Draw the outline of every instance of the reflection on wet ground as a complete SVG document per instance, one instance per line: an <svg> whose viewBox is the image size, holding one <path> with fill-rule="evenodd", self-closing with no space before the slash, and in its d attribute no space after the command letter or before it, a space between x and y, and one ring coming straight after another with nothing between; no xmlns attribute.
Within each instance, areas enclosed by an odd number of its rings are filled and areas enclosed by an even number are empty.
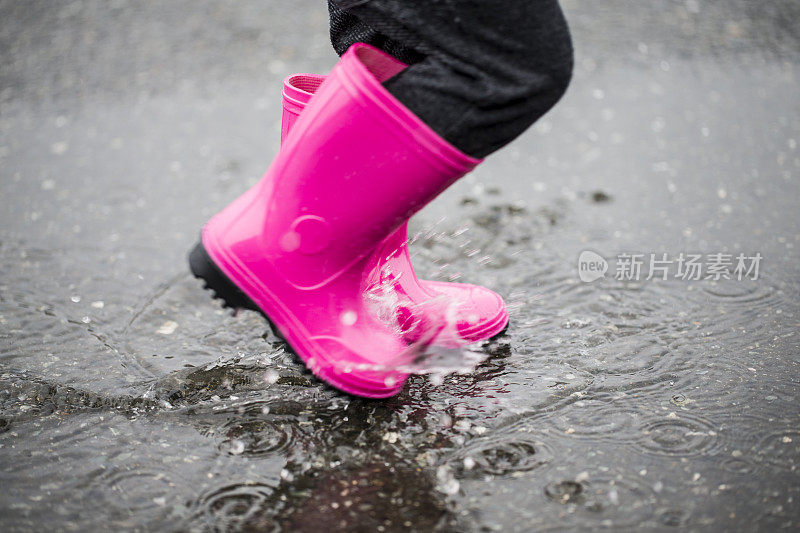
<svg viewBox="0 0 800 533"><path fill-rule="evenodd" d="M118 5L115 20L128 21L153 40L137 68L154 70L162 47L173 51L174 69L199 85L177 88L140 78L127 90L87 77L88 88L73 91L66 68L56 101L41 101L9 83L2 94L0 272L0 474L3 529L334 530L580 530L797 528L800 446L798 355L798 187L797 50L792 30L778 23L793 7L779 3L757 16L744 3L660 2L634 9L637 20L664 21L624 30L618 43L605 42L614 16L603 8L566 3L579 46L576 78L568 98L535 128L428 208L412 225L412 253L421 278L481 283L497 290L509 304L512 322L504 334L476 348L483 360L472 372L412 377L401 395L384 402L344 396L316 381L256 312L223 310L186 271L184 258L202 221L255 179L277 146L278 99L266 99L253 79L271 87L292 70L324 71L333 60L325 42L324 6L299 2L297 10L320 35L305 43L270 20L268 2L189 10ZM577 255L586 248L602 253L760 252L766 257L759 280L579 281ZM198 36L198 57L231 70L193 76L192 54L165 45L152 27L153 11L197 30L215 24L224 43L218 51ZM33 3L30 19L16 15L33 36L53 17L109 43L110 55L121 55L122 44L91 32L108 14L99 3L58 8ZM10 39L41 63L50 57L3 24L2 39ZM725 31L715 39L700 31L716 19ZM775 41L761 42L763 28L774 28ZM281 57L258 57L259 43ZM31 87L14 63L20 87ZM691 56L684 39L698 44ZM170 36L179 46L189 35ZM265 60L272 71L258 75Z"/></svg>

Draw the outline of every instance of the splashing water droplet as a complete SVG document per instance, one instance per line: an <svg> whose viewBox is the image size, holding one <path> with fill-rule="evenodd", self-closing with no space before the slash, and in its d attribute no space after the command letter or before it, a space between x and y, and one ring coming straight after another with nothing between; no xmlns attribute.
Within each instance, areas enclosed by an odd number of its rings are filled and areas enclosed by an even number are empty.
<svg viewBox="0 0 800 533"><path fill-rule="evenodd" d="M407 349L392 361L384 362L379 370L395 370L403 373L434 374L430 381L435 385L442 385L445 375L452 373L469 373L487 357L486 353L467 347L468 343L459 332L459 326L472 325L481 319L473 312L461 312L461 303L443 292L422 302L412 301L403 288L403 276L386 267L379 270L371 274L375 281L365 293L365 306L371 316L387 326L407 343ZM386 384L392 387L391 378ZM345 319L346 311L342 316L343 324Z"/></svg>
<svg viewBox="0 0 800 533"><path fill-rule="evenodd" d="M245 444L241 440L235 439L230 442L229 451L232 455L241 455L245 450Z"/></svg>
<svg viewBox="0 0 800 533"><path fill-rule="evenodd" d="M440 466L437 470L437 489L441 492L447 495L455 495L460 489L460 483L454 478L451 470L446 466Z"/></svg>
<svg viewBox="0 0 800 533"><path fill-rule="evenodd" d="M171 320L166 320L156 331L156 333L166 335L170 335L175 332L178 327L178 323Z"/></svg>
<svg viewBox="0 0 800 533"><path fill-rule="evenodd" d="M343 325L348 326L352 326L357 322L358 316L356 312L350 310L343 312L340 316L340 320Z"/></svg>

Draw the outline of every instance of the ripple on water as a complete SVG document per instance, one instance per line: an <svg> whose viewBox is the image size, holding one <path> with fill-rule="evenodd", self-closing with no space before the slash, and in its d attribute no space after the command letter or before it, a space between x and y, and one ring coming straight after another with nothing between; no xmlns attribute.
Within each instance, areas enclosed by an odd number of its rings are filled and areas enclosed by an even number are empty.
<svg viewBox="0 0 800 533"><path fill-rule="evenodd" d="M581 524L588 529L602 527L614 530L631 527L639 527L653 517L656 498L652 488L643 480L637 476L624 476L620 474L605 473L582 478L553 480L543 487L544 496L554 505L567 507L567 513L558 512L558 525L554 526L552 522L542 524L544 529L560 530L575 524ZM545 513L543 518L553 515Z"/></svg>
<svg viewBox="0 0 800 533"><path fill-rule="evenodd" d="M756 447L756 457L763 462L777 468L794 472L800 459L800 430L794 429L780 428L782 429L771 429L761 438Z"/></svg>
<svg viewBox="0 0 800 533"><path fill-rule="evenodd" d="M719 432L724 442L725 446L719 451L714 459L718 461L720 468L731 474L746 476L760 475L764 465L757 454L759 442L763 436L762 432L757 429L765 424L765 418L744 412L740 408L739 412L724 411L717 414L720 420Z"/></svg>
<svg viewBox="0 0 800 533"><path fill-rule="evenodd" d="M546 465L553 459L553 452L547 444L533 435L517 432L502 434L491 433L483 437L477 438L469 442L448 460L455 470L463 476L480 476L485 475L504 476L519 472L529 471Z"/></svg>
<svg viewBox="0 0 800 533"><path fill-rule="evenodd" d="M174 492L174 483L165 471L153 470L137 465L127 470L113 470L103 476L100 482L107 488L110 497L114 499L114 506L124 509L128 512L137 513L144 511L153 512L159 510L163 511L165 504L172 499Z"/></svg>
<svg viewBox="0 0 800 533"><path fill-rule="evenodd" d="M567 358L569 362L578 368L594 374L625 376L644 373L649 375L668 371L672 361L668 354L668 348L665 343L654 335L621 336L612 341L590 349L584 350L578 355Z"/></svg>
<svg viewBox="0 0 800 533"><path fill-rule="evenodd" d="M617 443L632 442L638 438L639 429L646 414L622 403L607 399L588 399L575 401L570 405L542 418L542 422L553 427L557 431L574 438Z"/></svg>
<svg viewBox="0 0 800 533"><path fill-rule="evenodd" d="M719 348L742 353L739 357L726 355L718 364L731 366L732 371L740 370L739 366L759 368L761 357L747 357L746 352L752 353L757 345L775 341L775 318L791 306L783 296L783 291L770 284L766 278L753 281L723 280L719 282L707 282L700 285L701 290L695 291L692 298L702 305L703 312L692 319L711 349L711 353L718 352Z"/></svg>
<svg viewBox="0 0 800 533"><path fill-rule="evenodd" d="M584 485L578 482L570 480L562 480L564 481L552 482L545 486L544 492L547 497L553 501L563 504L574 503L580 503L585 500L584 493Z"/></svg>
<svg viewBox="0 0 800 533"><path fill-rule="evenodd" d="M38 249L19 243L3 242L0 248L0 270L4 273L0 283L0 358L7 360L17 357L24 358L22 367L59 378L63 382L105 381L115 387L122 374L123 385L136 379L149 379L153 374L119 348L110 333L114 312L94 305L91 300L99 295L112 293L116 295L134 294L125 288L129 281L114 275L113 269L106 263L99 269L97 259L88 259L99 251L93 247L74 245L61 249ZM114 369L102 373L99 369ZM92 265L88 271L82 267Z"/></svg>
<svg viewBox="0 0 800 533"><path fill-rule="evenodd" d="M313 433L313 425L307 422L313 411L312 400L298 397L297 401L277 399L265 400L224 400L192 408L192 417L203 434L217 440L217 449L224 454L259 457L273 454L291 456L298 454L306 455L310 448L318 444Z"/></svg>
<svg viewBox="0 0 800 533"><path fill-rule="evenodd" d="M687 514L684 510L676 508L671 508L669 509L663 509L658 512L656 516L657 522L662 525L675 528L680 527L685 527L688 520Z"/></svg>
<svg viewBox="0 0 800 533"><path fill-rule="evenodd" d="M646 452L662 455L681 457L700 455L710 455L720 448L722 439L715 424L704 417L686 412L676 413L672 412L667 415L661 415L656 418L644 421L640 428L640 437L635 441L635 445Z"/></svg>
<svg viewBox="0 0 800 533"><path fill-rule="evenodd" d="M685 354L685 346L691 346L695 338L701 335L691 323L692 310L682 303L680 287L670 286L671 292L665 288L648 286L630 287L611 285L605 290L590 289L584 284L577 289L575 294L542 300L538 305L542 313L549 312L558 319L538 324L534 334L526 340L556 361L569 363L575 368L594 376L596 385L601 385L609 390L652 381L654 377L676 374L691 365Z"/></svg>
<svg viewBox="0 0 800 533"><path fill-rule="evenodd" d="M221 430L226 437L219 445L219 450L235 455L261 456L269 454L286 452L297 447L299 442L308 439L299 427L297 420L286 420L276 419L267 415L258 418L248 417L233 420Z"/></svg>
<svg viewBox="0 0 800 533"><path fill-rule="evenodd" d="M782 300L780 291L773 286L767 279L763 278L759 280L730 280L710 281L701 284L702 292L713 299L723 303L746 306L750 309L764 308L780 304Z"/></svg>
<svg viewBox="0 0 800 533"><path fill-rule="evenodd" d="M278 529L278 525L273 519L270 512L269 500L273 493L273 488L265 484L255 483L239 483L213 489L200 497L196 504L197 509L191 520L201 522L212 531L274 531Z"/></svg>
<svg viewBox="0 0 800 533"><path fill-rule="evenodd" d="M791 468L800 450L790 452L786 462L781 461L779 449L798 441L791 435L800 436L797 429L790 429L789 419L776 420L768 413L759 414L740 408L736 411L729 409L717 415L721 421L720 432L726 445L717 455L720 467L729 473L745 476L762 475L765 467ZM784 442L784 437L788 437L789 442Z"/></svg>
<svg viewBox="0 0 800 533"><path fill-rule="evenodd" d="M257 312L226 310L202 288L200 281L193 278L188 274L182 274L166 280L142 298L138 308L120 334L120 342L129 353L133 354L156 373L183 368L187 363L196 365L206 363L225 355L241 353L259 353L265 350L290 362L292 356L282 357L283 352L270 345L278 339L271 335L268 324Z"/></svg>
<svg viewBox="0 0 800 533"><path fill-rule="evenodd" d="M8 362L16 358L24 360L21 366L59 377L63 380L101 378L96 369L124 366L126 375L132 380L136 378L149 379L153 374L126 354L120 355L115 344L89 316L84 317L64 305L42 304L34 302L35 295L21 293L5 299L0 299L0 316L2 323L0 334L0 359ZM54 300L52 295L48 300Z"/></svg>

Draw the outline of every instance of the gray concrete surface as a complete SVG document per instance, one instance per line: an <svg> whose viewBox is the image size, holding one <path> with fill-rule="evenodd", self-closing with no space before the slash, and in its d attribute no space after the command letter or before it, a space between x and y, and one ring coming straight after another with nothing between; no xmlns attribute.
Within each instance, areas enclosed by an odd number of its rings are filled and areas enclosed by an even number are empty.
<svg viewBox="0 0 800 533"><path fill-rule="evenodd" d="M489 359L472 373L439 381L415 376L400 397L387 402L366 402L343 396L315 381L254 312L229 316L188 275L184 259L205 220L259 178L278 148L281 78L296 71L325 72L337 60L327 41L326 10L323 1L4 2L0 2L0 480L0 521L4 530L89 530L364 529L473 530L740 530L797 529L800 428L798 361L800 208L800 34L797 1L564 1L576 46L576 77L563 101L527 133L445 193L411 222L422 233L412 246L418 271L428 277L476 282L498 289L512 308L512 322L506 335L482 347ZM610 259L621 253L762 253L760 277L754 281L617 281L579 282L577 256L588 248Z"/></svg>

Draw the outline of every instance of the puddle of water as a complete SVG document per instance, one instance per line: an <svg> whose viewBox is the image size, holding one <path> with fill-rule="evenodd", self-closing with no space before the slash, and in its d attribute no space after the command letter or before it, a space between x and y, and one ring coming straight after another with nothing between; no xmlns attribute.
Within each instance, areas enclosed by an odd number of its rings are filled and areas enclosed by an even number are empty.
<svg viewBox="0 0 800 533"><path fill-rule="evenodd" d="M764 429L757 417L738 420L728 417L749 380L773 376L769 405L787 405L797 385L776 377L763 361L744 356L776 336L767 319L775 309L789 309L782 289L768 284L626 284L609 280L600 288L575 282L571 263L546 251L494 247L492 224L511 226L515 238L526 242L554 231L553 214L500 208L477 212L456 227L444 221L416 237L416 261L428 266L435 279L447 279L453 268L467 276L491 267L508 274L499 282L513 312L509 330L490 343L436 346L437 335L456 335L454 307L440 300L424 310L437 326L397 319L410 304L382 286L369 293L373 310L402 335L413 335L401 370L416 373L400 396L381 403L343 396L318 382L256 313L244 311L235 315L211 302L186 273L167 278L123 308L112 298L73 298L81 289L20 286L2 296L5 343L0 441L5 447L25 436L32 451L45 442L59 466L36 452L5 475L8 480L29 476L13 503L18 523L33 523L35 505L58 500L67 491L104 494L86 519L70 497L39 518L89 527L102 517L110 524L176 525L188 529L270 529L302 525L309 515L329 525L361 522L463 527L463 515L450 512L454 501L469 511L474 504L463 496L484 486L499 493L477 507L510 510L539 529L587 524L617 529L647 523L676 528L695 521L695 512L675 496L675 487L713 488L756 473L791 471L798 456L799 435L790 413ZM53 277L53 262L70 260L7 245L2 252L8 262L24 254L38 275ZM60 480L65 469L74 472L74 482L47 483L56 471ZM442 270L427 256L429 250L450 265ZM671 460L685 465L672 473L665 466ZM87 376L64 371L64 361ZM527 517L525 505L539 511ZM743 426L763 429L741 433ZM394 501L384 513L376 509Z"/></svg>
<svg viewBox="0 0 800 533"><path fill-rule="evenodd" d="M506 333L484 344L441 346L436 337L454 337L453 307L437 299L430 324L402 320L409 303L380 288L372 294L375 312L412 340L402 368L413 373L400 396L374 402L340 394L313 377L256 312L223 310L186 271L184 255L202 223L262 172L267 151L263 133L278 111L278 101L264 104L263 84L243 80L253 91L208 90L213 95L136 93L123 105L106 97L25 107L39 92L40 75L25 98L3 95L0 198L0 423L0 509L4 530L318 531L343 529L449 531L678 530L797 529L800 447L797 364L800 287L797 274L797 126L785 109L796 102L796 53L773 64L759 56L708 58L691 38L680 44L680 61L651 40L652 32L673 36L688 31L720 53L756 34L782 55L787 13L767 4L686 2L635 7L648 28L625 28L621 48L596 53L586 39L577 49L576 80L565 100L529 133L425 209L426 222L412 220L411 256L420 279L484 284L504 296L512 316ZM601 252L762 252L763 276L756 280L620 282L612 277L583 284L576 273L576 258L588 247ZM241 20L268 21L231 8L238 18L221 24L202 10L181 11L180 19L248 43L237 55L259 65L252 28L240 29ZM619 9L572 3L577 36L616 27ZM33 12L30 42L49 43L54 11ZM285 53L300 50L320 69L330 58L327 48L285 41ZM103 24L142 24L147 18L122 8ZM147 50L183 50L185 42L156 42ZM90 19L99 7L83 2L78 8ZM40 48L15 67L38 64Z"/></svg>

